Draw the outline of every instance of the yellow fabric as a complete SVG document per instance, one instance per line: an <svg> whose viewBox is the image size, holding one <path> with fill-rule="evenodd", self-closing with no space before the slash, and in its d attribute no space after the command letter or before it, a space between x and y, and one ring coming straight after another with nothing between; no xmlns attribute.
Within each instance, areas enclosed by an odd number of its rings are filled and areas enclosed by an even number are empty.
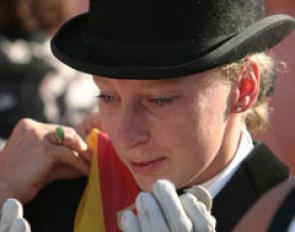
<svg viewBox="0 0 295 232"><path fill-rule="evenodd" d="M97 145L98 141L98 130L94 129L86 139L88 146L92 148L93 152L92 157L89 177L87 185L80 203L78 210L76 214L74 232L105 232L105 228L103 211L101 191L100 181L98 166L98 160L97 153L98 149Z"/></svg>

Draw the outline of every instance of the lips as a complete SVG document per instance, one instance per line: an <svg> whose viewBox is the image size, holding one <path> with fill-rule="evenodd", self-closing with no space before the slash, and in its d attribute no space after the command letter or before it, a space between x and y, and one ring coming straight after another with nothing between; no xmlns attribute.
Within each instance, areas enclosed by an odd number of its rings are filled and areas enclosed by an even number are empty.
<svg viewBox="0 0 295 232"><path fill-rule="evenodd" d="M156 170L160 168L160 167L166 159L165 157L161 157L161 158L149 161L145 161L139 162L132 161L130 162L132 170L140 174L146 174L155 172Z"/></svg>

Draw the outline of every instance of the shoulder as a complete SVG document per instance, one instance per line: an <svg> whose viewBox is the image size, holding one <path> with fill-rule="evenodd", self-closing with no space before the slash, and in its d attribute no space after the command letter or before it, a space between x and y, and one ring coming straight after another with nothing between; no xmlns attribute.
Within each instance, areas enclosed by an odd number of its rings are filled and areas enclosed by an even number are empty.
<svg viewBox="0 0 295 232"><path fill-rule="evenodd" d="M280 160L276 154L264 143L255 143L254 148L247 158L243 161L242 166L247 175L251 180L259 196L271 188L279 183L288 179L290 175L290 168L285 163Z"/></svg>
<svg viewBox="0 0 295 232"><path fill-rule="evenodd" d="M214 199L212 212L218 221L217 230L220 231L232 231L232 229L255 202L268 191L280 183L287 180L290 175L289 168L282 162L275 155L265 144L260 143L255 145L254 149L242 163L232 178L222 190ZM224 208L228 213L224 215Z"/></svg>
<svg viewBox="0 0 295 232"><path fill-rule="evenodd" d="M74 179L57 181L52 183L47 186L38 194L36 198L29 203L25 205L24 209L24 213L25 217L31 225L33 231L44 232L49 232L53 231L58 232L73 232L73 227L75 215L87 182L87 178L82 178Z"/></svg>
<svg viewBox="0 0 295 232"><path fill-rule="evenodd" d="M293 180L291 181L287 181L283 182L272 189L262 196L262 198L254 205L250 209L245 215L242 219L237 226L234 231L242 232L251 231L267 231L280 209L282 209L284 201L289 195L289 193L294 192L295 186L295 181ZM291 198L292 201L290 205L295 206L295 197ZM295 207L293 207L292 217L295 212Z"/></svg>

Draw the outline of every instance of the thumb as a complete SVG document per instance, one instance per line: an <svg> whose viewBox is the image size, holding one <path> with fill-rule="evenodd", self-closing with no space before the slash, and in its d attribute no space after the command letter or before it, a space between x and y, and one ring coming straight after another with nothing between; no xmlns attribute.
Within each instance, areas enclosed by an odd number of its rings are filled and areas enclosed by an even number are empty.
<svg viewBox="0 0 295 232"><path fill-rule="evenodd" d="M23 218L19 218L17 219L16 219L12 225L12 226L9 232L31 232L31 229L29 223Z"/></svg>
<svg viewBox="0 0 295 232"><path fill-rule="evenodd" d="M0 228L0 232L7 232L12 225L14 221L18 218L22 218L23 216L23 209L21 203L17 200L12 198L8 198L4 203L1 212Z"/></svg>
<svg viewBox="0 0 295 232"><path fill-rule="evenodd" d="M212 198L210 194L207 189L203 188L205 187L195 185L195 186L192 187L184 190L185 193L189 193L196 197L198 200L199 201L204 203L208 211L211 212L212 204Z"/></svg>

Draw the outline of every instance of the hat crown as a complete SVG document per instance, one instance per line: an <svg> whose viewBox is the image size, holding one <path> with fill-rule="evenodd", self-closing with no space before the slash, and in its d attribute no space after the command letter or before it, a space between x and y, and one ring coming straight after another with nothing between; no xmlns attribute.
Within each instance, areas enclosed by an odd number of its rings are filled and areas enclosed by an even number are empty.
<svg viewBox="0 0 295 232"><path fill-rule="evenodd" d="M84 14L73 17L60 28L52 40L51 47L55 56L71 67L90 74L121 79L163 79L184 76L204 71L236 61L250 54L261 52L273 47L288 35L295 27L295 19L288 15L280 14L264 17L264 0L123 0L90 0L89 11Z"/></svg>
<svg viewBox="0 0 295 232"><path fill-rule="evenodd" d="M90 33L102 38L106 38L110 40L117 40L134 42L169 41L178 41L186 39L204 39L235 34L264 17L264 5L263 0L159 0L90 0L89 19L89 29Z"/></svg>

